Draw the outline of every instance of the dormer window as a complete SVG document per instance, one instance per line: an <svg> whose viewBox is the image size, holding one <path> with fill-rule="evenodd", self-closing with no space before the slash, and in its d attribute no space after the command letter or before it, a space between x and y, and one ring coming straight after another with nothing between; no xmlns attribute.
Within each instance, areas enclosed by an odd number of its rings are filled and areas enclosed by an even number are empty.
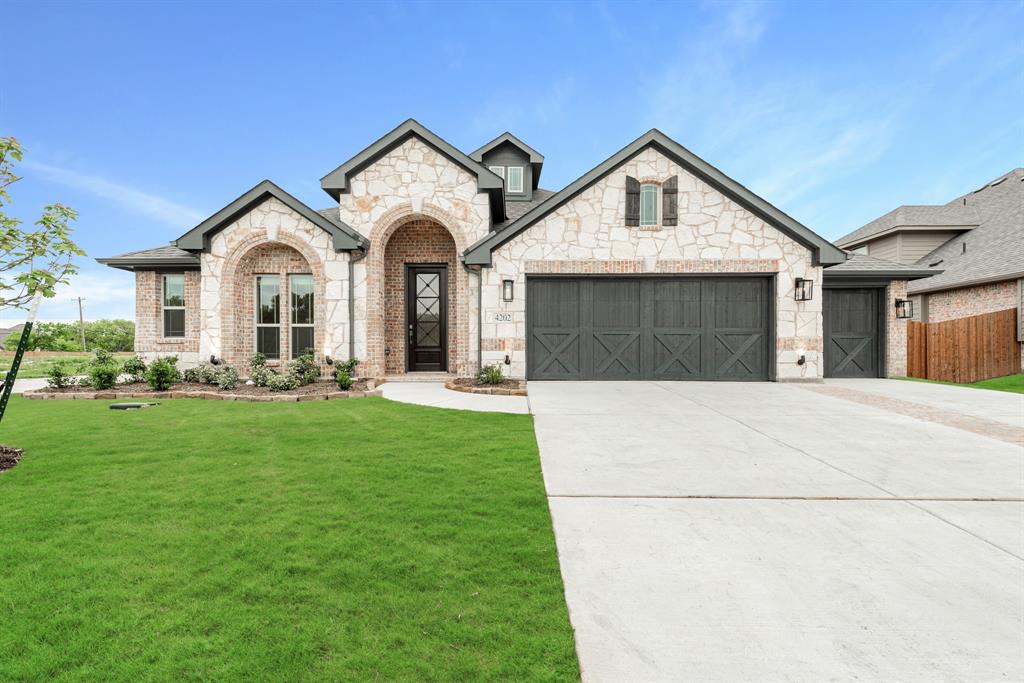
<svg viewBox="0 0 1024 683"><path fill-rule="evenodd" d="M519 166L508 166L506 173L506 188L509 193L523 193L523 167Z"/></svg>
<svg viewBox="0 0 1024 683"><path fill-rule="evenodd" d="M500 177L504 180L505 178L505 166L489 166L489 170L494 173Z"/></svg>
<svg viewBox="0 0 1024 683"><path fill-rule="evenodd" d="M653 226L658 224L658 214L657 210L658 202L658 186L654 184L642 184L640 190L640 226Z"/></svg>

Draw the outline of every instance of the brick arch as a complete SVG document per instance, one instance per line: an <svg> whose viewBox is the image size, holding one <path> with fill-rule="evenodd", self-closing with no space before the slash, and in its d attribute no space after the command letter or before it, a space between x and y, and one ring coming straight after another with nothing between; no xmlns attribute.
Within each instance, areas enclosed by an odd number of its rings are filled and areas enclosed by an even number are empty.
<svg viewBox="0 0 1024 683"><path fill-rule="evenodd" d="M448 372L462 375L471 372L469 345L469 278L460 261L460 255L469 245L456 219L448 212L427 202L415 209L410 202L389 210L377 221L370 233L370 246L367 256L367 352L365 372L369 377L405 373L404 298L404 263L448 263L449 312L448 321ZM403 237L399 232L408 227L409 233L399 247L391 240ZM448 240L443 240L437 232L444 230ZM392 247L389 265L389 243Z"/></svg>
<svg viewBox="0 0 1024 683"><path fill-rule="evenodd" d="M281 327L281 364L285 363L290 359L289 306L288 274L312 273L314 282L314 347L317 358L322 361L322 351L326 338L325 275L322 260L316 251L306 242L285 232L279 232L273 240L259 233L247 237L234 247L224 260L220 287L221 355L226 362L243 370L255 349L254 334L254 286L252 278L257 274L277 274L281 279L280 323Z"/></svg>

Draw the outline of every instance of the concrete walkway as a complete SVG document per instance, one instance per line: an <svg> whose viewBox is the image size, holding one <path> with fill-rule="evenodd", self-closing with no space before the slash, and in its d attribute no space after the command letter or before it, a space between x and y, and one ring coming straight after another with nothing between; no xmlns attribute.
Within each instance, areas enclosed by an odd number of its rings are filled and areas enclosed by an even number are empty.
<svg viewBox="0 0 1024 683"><path fill-rule="evenodd" d="M385 382L381 387L385 398L394 401L444 408L490 412L501 412L525 414L530 412L527 397L515 396L496 396L473 394L449 390L440 382Z"/></svg>
<svg viewBox="0 0 1024 683"><path fill-rule="evenodd" d="M1024 447L940 422L936 411L925 420L889 410L884 400L872 405L782 384L680 383L530 383L531 402L568 603L585 681L861 681L1022 680L1024 669ZM978 390L887 381L881 389L924 391L924 400L949 407L949 400L980 416L1008 399ZM923 387L944 389L934 398Z"/></svg>
<svg viewBox="0 0 1024 683"><path fill-rule="evenodd" d="M47 380L44 378L28 378L24 379L17 379L11 392L17 394L27 391L43 388L47 386Z"/></svg>

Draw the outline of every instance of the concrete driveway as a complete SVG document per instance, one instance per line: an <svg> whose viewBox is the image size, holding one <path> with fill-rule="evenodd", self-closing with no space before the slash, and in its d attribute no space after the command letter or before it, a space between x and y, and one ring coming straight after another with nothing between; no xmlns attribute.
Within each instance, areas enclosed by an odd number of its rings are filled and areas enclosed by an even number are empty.
<svg viewBox="0 0 1024 683"><path fill-rule="evenodd" d="M1024 396L898 381L846 382L813 385L702 383L530 383L530 396L570 611L585 681L1022 680L1024 666Z"/></svg>

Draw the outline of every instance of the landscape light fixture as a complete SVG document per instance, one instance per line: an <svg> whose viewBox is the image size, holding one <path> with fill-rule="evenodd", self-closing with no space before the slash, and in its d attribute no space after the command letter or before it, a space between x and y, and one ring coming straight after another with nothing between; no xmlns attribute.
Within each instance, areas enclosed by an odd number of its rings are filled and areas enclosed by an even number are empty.
<svg viewBox="0 0 1024 683"><path fill-rule="evenodd" d="M800 278L796 278L795 283L795 301L808 301L812 299L813 293L813 280Z"/></svg>
<svg viewBox="0 0 1024 683"><path fill-rule="evenodd" d="M908 319L912 318L914 314L913 309L913 301L908 299L896 299L895 303L896 315L896 319Z"/></svg>

